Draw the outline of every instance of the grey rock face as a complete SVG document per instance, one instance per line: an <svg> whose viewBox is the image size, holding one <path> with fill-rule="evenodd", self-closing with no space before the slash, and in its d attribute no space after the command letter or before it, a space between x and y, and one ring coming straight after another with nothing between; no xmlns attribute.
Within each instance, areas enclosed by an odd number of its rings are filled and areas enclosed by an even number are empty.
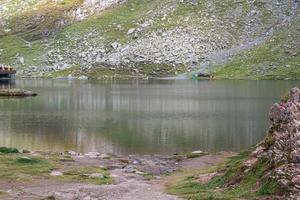
<svg viewBox="0 0 300 200"><path fill-rule="evenodd" d="M129 63L142 63L140 62L161 64L165 63L172 64L189 64L198 63L209 53L226 47L226 41L223 40L213 39L212 35L209 37L203 34L198 33L194 32L188 32L182 29L177 28L177 29L170 30L165 32L152 32L143 37L128 44L123 46L120 48L105 55L103 60L100 61L103 63L107 63L111 65L125 65Z"/></svg>

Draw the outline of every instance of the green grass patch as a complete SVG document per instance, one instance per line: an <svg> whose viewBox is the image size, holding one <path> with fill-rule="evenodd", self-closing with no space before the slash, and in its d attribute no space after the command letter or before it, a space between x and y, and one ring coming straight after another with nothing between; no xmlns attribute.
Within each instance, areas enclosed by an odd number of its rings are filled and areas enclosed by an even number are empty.
<svg viewBox="0 0 300 200"><path fill-rule="evenodd" d="M125 77L123 78L133 75L129 68L116 68L112 69L105 67L96 67L90 71L83 73L85 75L93 79L100 78L120 78Z"/></svg>
<svg viewBox="0 0 300 200"><path fill-rule="evenodd" d="M127 2L119 6L107 10L102 12L99 16L92 17L86 20L79 23L74 24L66 28L57 38L64 38L65 35L72 35L76 33L76 35L84 35L89 33L92 29L102 33L100 34L108 41L113 41L117 40L122 43L126 43L131 36L128 36L127 33L130 28L136 28L136 23L142 19L146 12L152 9L160 1L156 0L144 0L142 4L140 0L128 0Z"/></svg>
<svg viewBox="0 0 300 200"><path fill-rule="evenodd" d="M63 70L51 72L44 76L48 77L57 78L64 77L68 77L68 75L77 76L81 75L82 73L79 66L75 65L73 66Z"/></svg>
<svg viewBox="0 0 300 200"><path fill-rule="evenodd" d="M9 19L9 24L13 34L16 34L26 40L33 41L40 39L44 36L59 28L60 28L57 24L58 21L63 20L68 20L68 15L67 17L65 13L77 7L82 4L83 0L66 0L58 2L53 1L49 0L44 0L37 4L33 7L30 7L23 12L16 15Z"/></svg>
<svg viewBox="0 0 300 200"><path fill-rule="evenodd" d="M264 182L263 182L261 187L260 188L258 192L259 195L272 195L278 193L279 190L280 192L280 188L279 185L276 181L272 180L268 180Z"/></svg>
<svg viewBox="0 0 300 200"><path fill-rule="evenodd" d="M59 155L49 155L47 159L43 157L30 156L26 154L15 153L13 154L0 154L0 180L11 180L23 182L26 181L31 181L37 178L53 179L62 181L71 182L80 182L100 185L103 184L110 184L112 180L109 173L106 169L95 167L78 166L74 164L73 159L71 164L65 165L66 160L61 160ZM63 176L51 177L50 175L53 170L55 170L63 172ZM67 161L70 162L71 158L67 158Z"/></svg>
<svg viewBox="0 0 300 200"><path fill-rule="evenodd" d="M52 161L37 157L25 157L20 154L2 154L4 155L0 155L0 178L16 180L25 179L25 180L29 179L33 176L47 176L55 166L55 165Z"/></svg>
<svg viewBox="0 0 300 200"><path fill-rule="evenodd" d="M78 167L74 168L64 172L62 177L59 178L66 181L77 181L87 183L100 185L104 184L108 184L112 183L112 180L108 171L102 168L96 167ZM100 175L96 177L92 177L91 174L98 174Z"/></svg>
<svg viewBox="0 0 300 200"><path fill-rule="evenodd" d="M155 176L151 174L147 174L149 173L143 175L144 179L148 181L156 179L155 178Z"/></svg>
<svg viewBox="0 0 300 200"><path fill-rule="evenodd" d="M9 36L0 37L0 47L3 51L1 52L0 57L1 62L6 64L11 65L14 67L18 66L22 67L21 62L20 64L17 60L17 55L18 55L24 58L24 62L25 66L36 64L36 65L42 62L40 59L44 51L44 49L42 46L42 42L40 41L36 41L30 44L30 45L23 40L19 37L15 35L7 35Z"/></svg>
<svg viewBox="0 0 300 200"><path fill-rule="evenodd" d="M0 153L6 153L4 154L13 153L19 153L19 150L15 148L0 147Z"/></svg>
<svg viewBox="0 0 300 200"><path fill-rule="evenodd" d="M178 195L188 199L193 199L197 200L204 199L239 199L243 198L248 199L253 199L258 197L262 195L269 195L278 194L280 190L276 181L272 180L264 180L264 176L270 167L267 160L259 160L254 167L250 170L245 172L242 164L248 157L250 151L245 151L247 152L242 153L237 156L230 158L225 164L227 168L221 167L218 171L225 171L222 175L218 175L212 178L208 183L204 184L200 183L198 179L199 174L191 175L188 176L174 185L171 185L167 190L168 193Z"/></svg>

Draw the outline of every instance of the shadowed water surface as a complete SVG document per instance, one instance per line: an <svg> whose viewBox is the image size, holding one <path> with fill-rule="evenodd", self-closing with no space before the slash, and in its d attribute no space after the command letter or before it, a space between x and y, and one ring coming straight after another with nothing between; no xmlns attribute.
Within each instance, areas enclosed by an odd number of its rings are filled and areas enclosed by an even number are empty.
<svg viewBox="0 0 300 200"><path fill-rule="evenodd" d="M267 112L273 103L279 100L281 95L286 92L289 88L300 85L300 81L205 81L171 80L125 81L102 82L98 81L36 80L16 80L15 84L3 83L1 87L16 87L36 91L40 96L32 98L14 99L0 98L0 146L10 146L32 150L53 151L73 150L81 152L95 151L120 154L137 153L143 154L183 152L192 150L221 151L238 151L246 148L258 142L264 137L268 124Z"/></svg>

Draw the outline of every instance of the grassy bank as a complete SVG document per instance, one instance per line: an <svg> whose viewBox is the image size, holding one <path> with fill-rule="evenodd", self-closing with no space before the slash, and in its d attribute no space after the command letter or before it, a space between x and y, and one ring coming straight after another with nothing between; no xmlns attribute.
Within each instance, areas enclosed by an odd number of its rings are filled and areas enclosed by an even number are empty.
<svg viewBox="0 0 300 200"><path fill-rule="evenodd" d="M17 149L7 148L2 147L0 150L0 181L14 181L17 183L32 182L33 184L35 180L41 180L39 179L68 182L88 183L101 185L102 184L108 184L112 181L108 171L102 168L89 166L89 167L77 165L73 164L73 161L71 157L57 154L38 154L20 153ZM54 176L50 174L54 171L60 171L62 174L59 176ZM101 174L101 177L91 176L91 174Z"/></svg>
<svg viewBox="0 0 300 200"><path fill-rule="evenodd" d="M244 172L243 166L243 162L247 160L250 151L247 151L231 158L223 164L219 166L192 172L182 172L178 179L175 178L166 191L171 194L178 195L187 199L199 200L206 199L253 199L265 196L279 194L281 191L276 182L272 180L265 180L264 176L269 167L268 162L264 160L259 161L255 167L249 171ZM212 174L212 178L209 178L208 181L202 181L203 177L208 177ZM179 175L174 174L175 177Z"/></svg>

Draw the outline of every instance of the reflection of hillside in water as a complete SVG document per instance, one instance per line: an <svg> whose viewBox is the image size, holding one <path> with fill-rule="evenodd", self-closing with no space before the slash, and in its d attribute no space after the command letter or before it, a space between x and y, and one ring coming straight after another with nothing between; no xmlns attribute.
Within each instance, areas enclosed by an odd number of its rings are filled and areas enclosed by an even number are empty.
<svg viewBox="0 0 300 200"><path fill-rule="evenodd" d="M267 123L266 114L270 106L293 82L235 81L215 81L185 82L164 81L104 83L56 81L48 80L35 80L31 81L18 81L16 84L39 93L39 97L33 98L6 100L0 100L0 146L16 146L31 149L59 151L70 149L81 151L98 151L118 153L139 153L170 152L200 149L212 151L229 150L239 150L247 147L259 141L264 135ZM277 91L272 89L277 84Z"/></svg>
<svg viewBox="0 0 300 200"><path fill-rule="evenodd" d="M13 79L4 79L0 78L0 89L4 89L13 88L15 87L15 80Z"/></svg>

